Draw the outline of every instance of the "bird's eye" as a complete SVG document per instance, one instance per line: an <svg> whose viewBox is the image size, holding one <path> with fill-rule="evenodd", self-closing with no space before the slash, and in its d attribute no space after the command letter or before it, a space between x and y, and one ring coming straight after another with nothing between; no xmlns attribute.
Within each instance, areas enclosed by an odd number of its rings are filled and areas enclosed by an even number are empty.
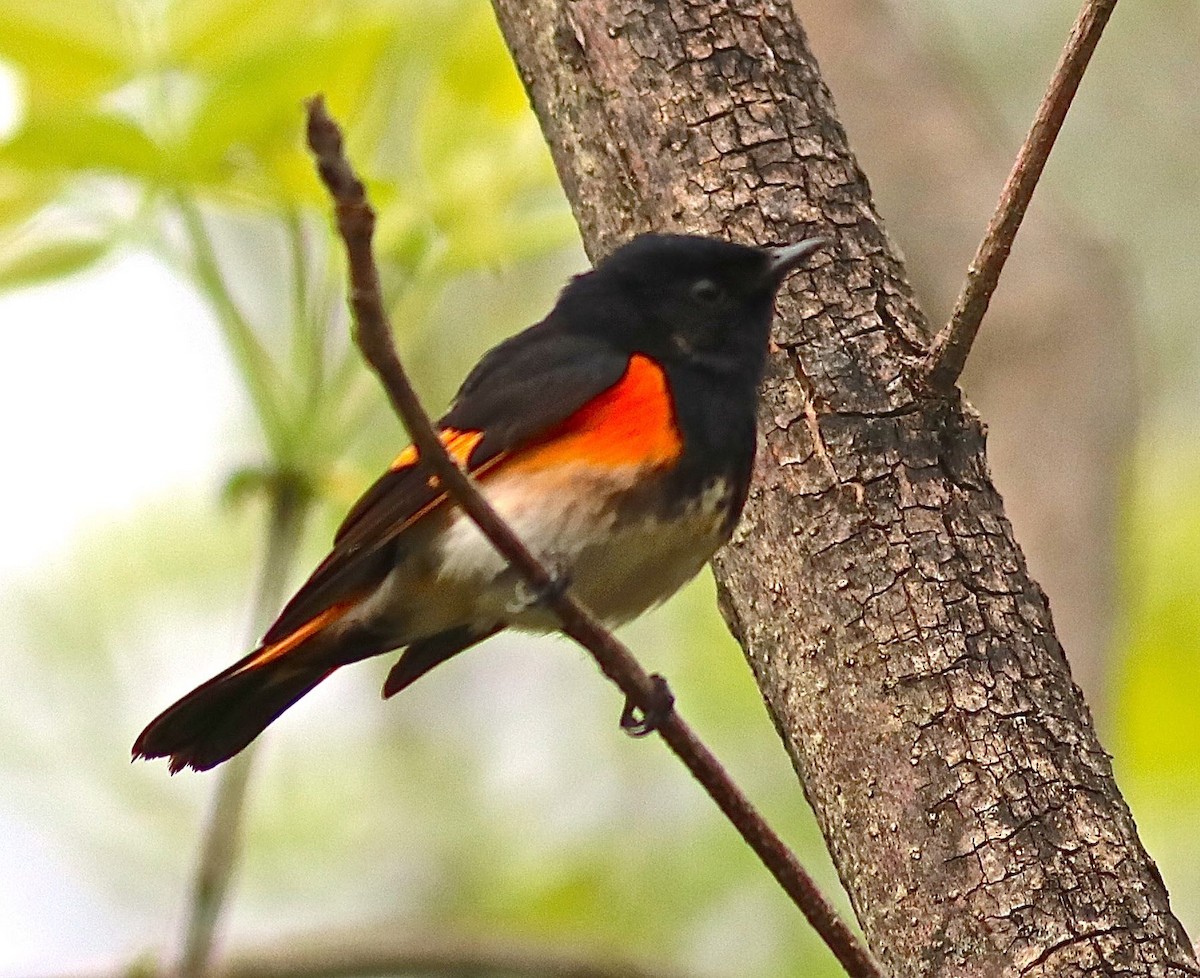
<svg viewBox="0 0 1200 978"><path fill-rule="evenodd" d="M725 294L722 288L710 279L701 279L693 284L690 291L692 298L705 305L717 305L724 299Z"/></svg>

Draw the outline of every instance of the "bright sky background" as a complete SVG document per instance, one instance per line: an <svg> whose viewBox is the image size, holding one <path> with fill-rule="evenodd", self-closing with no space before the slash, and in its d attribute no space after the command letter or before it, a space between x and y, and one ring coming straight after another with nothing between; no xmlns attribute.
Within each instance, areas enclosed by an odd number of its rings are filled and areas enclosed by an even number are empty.
<svg viewBox="0 0 1200 978"><path fill-rule="evenodd" d="M72 280L0 295L0 321L5 369L0 387L0 433L11 468L0 486L0 588L13 573L31 570L62 547L86 523L129 510L175 486L212 478L223 426L233 411L237 388L208 312L185 284L153 258L138 254L124 254ZM16 76L0 62L0 139L19 122L20 102Z"/></svg>
<svg viewBox="0 0 1200 978"><path fill-rule="evenodd" d="M174 490L205 485L220 474L229 422L237 406L237 388L214 325L190 289L154 259L131 253L67 282L0 295L0 328L4 341L0 412L7 477L0 481L0 594L57 558L82 529L117 517ZM15 978L78 967L82 960L110 961L128 935L83 880L74 877L75 866L57 852L52 834L40 832L18 802L0 800L0 976Z"/></svg>
<svg viewBox="0 0 1200 978"><path fill-rule="evenodd" d="M222 431L234 409L237 389L212 322L190 289L162 265L145 255L125 254L65 283L0 294L0 330L5 368L0 385L0 439L7 464L0 488L0 595L33 576L51 560L62 559L70 541L89 525L100 524L174 490L213 480L222 451ZM0 976L16 978L78 967L82 959L107 960L122 942L122 927L57 848L53 835L40 829L35 818L12 793L0 805ZM14 75L0 63L0 139L13 129L20 117Z"/></svg>
<svg viewBox="0 0 1200 978"><path fill-rule="evenodd" d="M200 301L173 274L147 255L127 255L103 268L63 282L0 296L0 323L4 327L6 372L0 388L0 418L4 418L5 456L19 462L0 485L0 529L5 545L0 551L0 576L31 569L63 546L88 521L105 519L175 487L210 478L220 453L222 430L235 406L236 387L216 331Z"/></svg>

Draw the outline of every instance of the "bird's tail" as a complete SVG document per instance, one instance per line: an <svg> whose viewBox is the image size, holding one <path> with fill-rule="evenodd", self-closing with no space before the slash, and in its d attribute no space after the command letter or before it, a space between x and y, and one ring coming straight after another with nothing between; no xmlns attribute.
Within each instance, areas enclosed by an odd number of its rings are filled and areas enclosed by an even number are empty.
<svg viewBox="0 0 1200 978"><path fill-rule="evenodd" d="M133 746L133 758L168 757L171 774L188 767L198 771L207 770L239 753L272 722L337 668L327 663L303 663L290 656L263 661L263 650L259 649L189 693L154 719L139 736Z"/></svg>

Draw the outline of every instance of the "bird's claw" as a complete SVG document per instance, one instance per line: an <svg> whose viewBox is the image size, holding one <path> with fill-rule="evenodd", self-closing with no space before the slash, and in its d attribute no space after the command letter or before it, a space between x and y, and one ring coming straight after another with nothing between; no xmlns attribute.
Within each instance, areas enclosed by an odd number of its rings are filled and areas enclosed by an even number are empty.
<svg viewBox="0 0 1200 978"><path fill-rule="evenodd" d="M631 698L627 699L625 706L620 718L620 727L627 735L637 738L643 737L659 729L667 720L673 711L675 699L665 678L657 673L650 676L653 687L648 707L644 709L636 704Z"/></svg>

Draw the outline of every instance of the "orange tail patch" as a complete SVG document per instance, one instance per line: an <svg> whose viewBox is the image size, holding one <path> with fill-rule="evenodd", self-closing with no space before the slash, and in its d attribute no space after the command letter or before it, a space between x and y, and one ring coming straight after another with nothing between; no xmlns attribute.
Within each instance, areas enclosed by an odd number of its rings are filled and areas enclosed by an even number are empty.
<svg viewBox="0 0 1200 978"><path fill-rule="evenodd" d="M314 635L341 618L358 603L357 598L334 604L280 640L265 647L236 670L232 675L238 675L261 667L285 655Z"/></svg>

